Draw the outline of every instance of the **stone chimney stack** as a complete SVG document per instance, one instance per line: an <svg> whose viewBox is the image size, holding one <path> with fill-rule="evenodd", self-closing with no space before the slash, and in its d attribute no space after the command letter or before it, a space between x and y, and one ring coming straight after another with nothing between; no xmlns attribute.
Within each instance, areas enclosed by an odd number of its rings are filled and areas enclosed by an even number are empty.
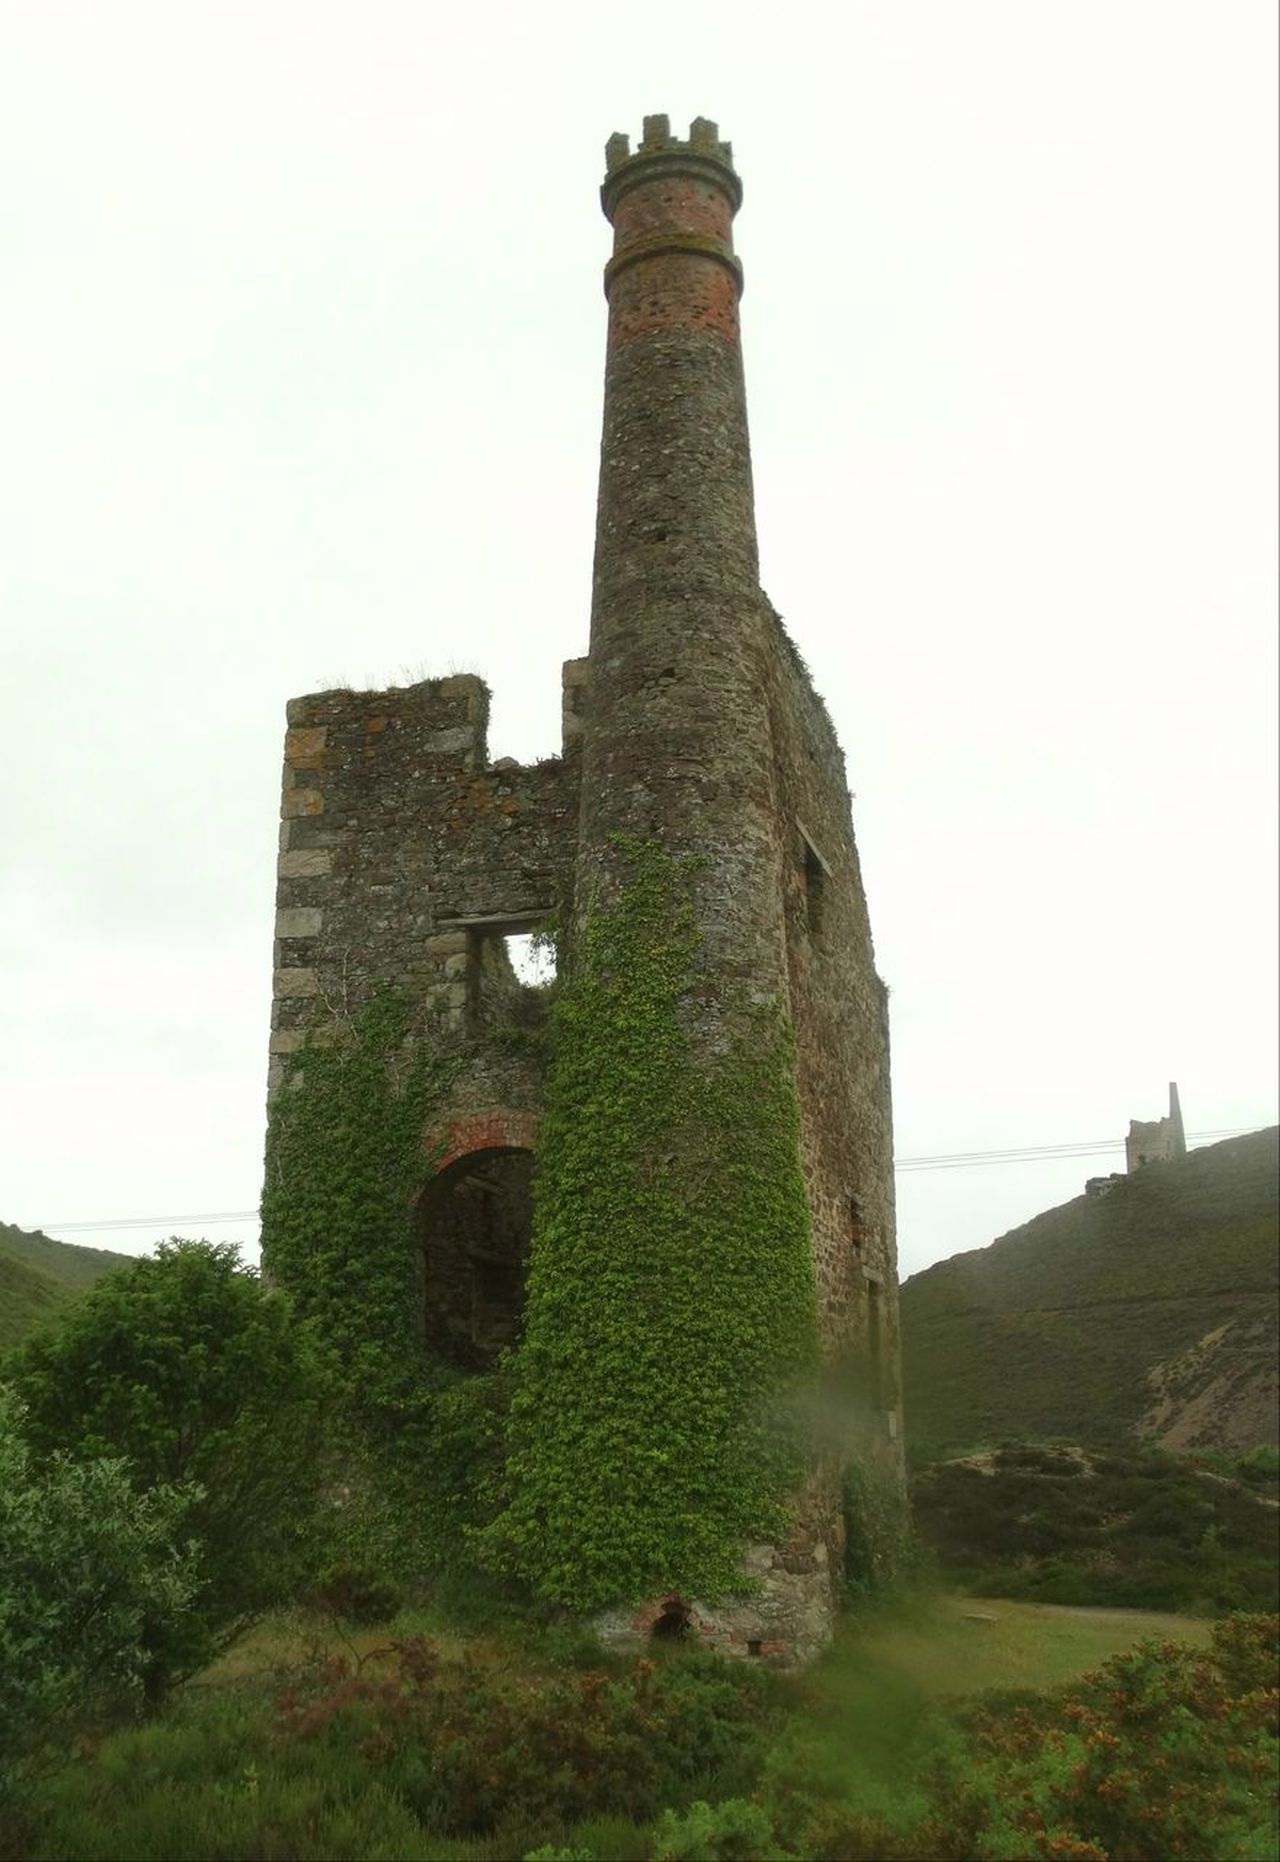
<svg viewBox="0 0 1280 1862"><path fill-rule="evenodd" d="M1175 1082L1169 1082L1169 1119L1172 1155L1176 1157L1184 1157L1186 1153L1186 1141L1178 1087Z"/></svg>
<svg viewBox="0 0 1280 1862"><path fill-rule="evenodd" d="M608 887L611 835L660 840L672 853L702 855L702 932L720 976L751 975L753 993L776 994L786 985L766 682L767 663L776 647L776 622L759 586L750 456L738 316L743 271L733 251L733 220L743 195L729 147L713 122L698 118L685 141L672 136L666 116L649 116L636 152L622 134L609 139L601 204L614 229L614 251L605 269L608 340L583 766L580 868Z"/></svg>

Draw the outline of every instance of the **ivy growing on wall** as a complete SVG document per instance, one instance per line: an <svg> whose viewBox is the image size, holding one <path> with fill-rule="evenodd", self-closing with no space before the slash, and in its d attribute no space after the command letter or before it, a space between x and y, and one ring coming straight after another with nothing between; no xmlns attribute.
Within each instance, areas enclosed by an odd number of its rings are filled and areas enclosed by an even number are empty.
<svg viewBox="0 0 1280 1862"><path fill-rule="evenodd" d="M627 880L617 897L590 915L557 1006L554 1054L540 1145L526 1330L516 1361L507 1437L508 1506L486 1535L490 1550L543 1597L582 1610L673 1588L710 1598L739 1584L741 1546L783 1530L785 1498L797 1474L797 1449L784 1423L787 1387L816 1354L816 1301L788 1030L776 1008L735 1014L736 1033L714 1059L691 1041L690 1017L709 1011L688 869L651 843L625 845Z"/></svg>
<svg viewBox="0 0 1280 1862"><path fill-rule="evenodd" d="M273 1109L262 1212L263 1258L270 1275L289 1289L301 1314L312 1319L333 1350L352 1389L374 1403L402 1395L417 1376L419 1354L407 1220L413 1197L435 1166L422 1147L429 1115L447 1088L447 1076L428 1044L413 1038L409 1006L399 995L383 989L352 1018L339 1020L318 1032L293 1056Z"/></svg>
<svg viewBox="0 0 1280 1862"><path fill-rule="evenodd" d="M420 1286L410 1227L414 1199L439 1162L424 1150L423 1139L446 1099L455 1066L414 1023L409 1004L397 993L382 989L356 1014L320 1029L292 1058L273 1106L262 1213L263 1258L267 1272L290 1291L301 1315L310 1319L329 1349L348 1435L344 1506L335 1521L336 1556L413 1570L450 1564L462 1548L460 1526L490 1517L490 1471L500 1459L504 1387L499 1377L465 1379L432 1362L423 1350L419 1317Z"/></svg>

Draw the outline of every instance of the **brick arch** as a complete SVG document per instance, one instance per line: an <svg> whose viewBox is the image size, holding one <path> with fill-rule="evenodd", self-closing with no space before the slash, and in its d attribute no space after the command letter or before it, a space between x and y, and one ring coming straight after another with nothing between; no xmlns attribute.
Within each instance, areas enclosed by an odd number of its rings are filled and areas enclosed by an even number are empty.
<svg viewBox="0 0 1280 1862"><path fill-rule="evenodd" d="M541 1116L525 1109L494 1108L462 1116L428 1133L424 1141L426 1150L438 1155L437 1171L442 1172L461 1159L475 1152L494 1150L534 1150Z"/></svg>

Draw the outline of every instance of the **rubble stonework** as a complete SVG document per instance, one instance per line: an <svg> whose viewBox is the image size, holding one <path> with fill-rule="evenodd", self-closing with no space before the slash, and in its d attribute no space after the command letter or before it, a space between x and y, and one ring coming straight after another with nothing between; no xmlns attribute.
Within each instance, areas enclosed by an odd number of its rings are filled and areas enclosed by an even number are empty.
<svg viewBox="0 0 1280 1862"><path fill-rule="evenodd" d="M586 916L623 883L622 845L646 840L690 861L703 958L721 986L690 1014L694 1043L719 1053L754 1006L779 1000L789 1012L822 1341L828 1357L856 1360L866 1395L858 1450L900 1474L900 1389L886 997L875 968L841 751L822 701L760 586L738 317L742 278L731 229L743 193L728 144L701 118L684 141L653 116L634 155L623 136L610 139L602 200L616 238L605 276L610 317L589 654L565 664L562 755L532 766L488 759L486 686L468 675L379 692L328 691L290 703L285 750L271 1054L272 1092L307 1031L354 1009L382 984L407 994L452 1065L449 1106L427 1134L438 1172L414 1217L425 1298L424 1342L478 1368L517 1334L528 1243L528 1168L545 1091L544 992L521 983L508 960L507 937L555 920L561 965L570 965ZM831 1634L843 1556L839 1442L825 1448L783 1544L745 1549L751 1594L710 1605L668 1593L598 1619L602 1632L619 1640L678 1630L735 1653L785 1662L808 1659Z"/></svg>

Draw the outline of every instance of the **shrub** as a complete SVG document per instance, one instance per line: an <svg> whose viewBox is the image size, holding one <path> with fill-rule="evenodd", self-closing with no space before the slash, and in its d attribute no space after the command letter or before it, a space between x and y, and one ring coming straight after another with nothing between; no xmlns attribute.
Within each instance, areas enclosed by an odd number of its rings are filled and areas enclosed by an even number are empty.
<svg viewBox="0 0 1280 1862"><path fill-rule="evenodd" d="M141 1492L178 1482L200 1486L187 1520L200 1545L201 1597L185 1647L170 1646L163 1659L181 1671L202 1659L208 1632L231 1633L262 1607L295 1591L312 1555L306 1536L323 1483L325 1384L321 1358L282 1295L268 1292L256 1274L240 1266L232 1246L174 1240L96 1283L56 1326L30 1337L13 1355L9 1370L27 1411L24 1429L32 1447L42 1452L65 1451L78 1459L126 1457L133 1486Z"/></svg>
<svg viewBox="0 0 1280 1862"><path fill-rule="evenodd" d="M1276 1768L1275 1618L1240 1618L1216 1627L1212 1651L1152 1641L1114 1659L1050 1703L978 1704L944 1741L934 1774L933 1826L959 1836L963 1856L999 1858L1013 1855L1145 1859L1269 1856L1275 1852L1274 1803Z"/></svg>
<svg viewBox="0 0 1280 1862"><path fill-rule="evenodd" d="M77 1463L58 1453L37 1468L21 1432L22 1410L10 1392L0 1385L0 1799L14 1782L17 1762L66 1718L89 1712L107 1696L134 1689L148 1665L148 1648L168 1635L197 1595L198 1581L192 1548L178 1542L196 1495L193 1490L161 1485L137 1494L121 1461L96 1459Z"/></svg>
<svg viewBox="0 0 1280 1862"><path fill-rule="evenodd" d="M473 1656L446 1659L430 1642L415 1637L398 1643L393 1665L369 1674L340 1661L280 1700L280 1736L340 1754L358 1751L401 1796L426 1828L461 1837L504 1831L523 1840L543 1830L549 1836L589 1817L622 1815L641 1822L693 1800L711 1777L727 1791L750 1789L760 1769L775 1696L768 1677L755 1670L727 1670L716 1660L693 1654L639 1663L617 1675L601 1669L518 1677L486 1667Z"/></svg>
<svg viewBox="0 0 1280 1862"><path fill-rule="evenodd" d="M731 1799L713 1806L698 1800L683 1816L669 1809L658 1822L654 1835L653 1862L757 1862L757 1858L768 1857L771 1862L798 1862L777 1845L769 1819L757 1805L741 1799Z"/></svg>

